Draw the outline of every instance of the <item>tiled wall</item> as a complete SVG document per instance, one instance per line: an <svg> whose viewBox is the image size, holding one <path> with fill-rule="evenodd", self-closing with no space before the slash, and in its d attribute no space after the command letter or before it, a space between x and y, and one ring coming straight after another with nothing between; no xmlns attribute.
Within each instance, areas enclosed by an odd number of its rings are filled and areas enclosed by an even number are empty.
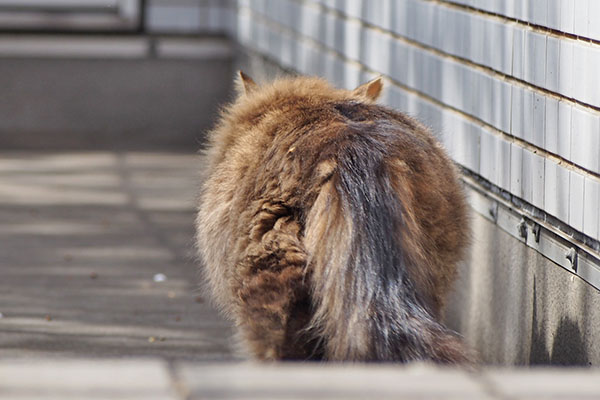
<svg viewBox="0 0 600 400"><path fill-rule="evenodd" d="M238 0L237 37L243 45L275 61L284 67L303 73L324 76L340 86L353 87L372 76L385 75L388 85L384 102L418 117L433 128L457 162L501 190L504 195L525 201L550 219L587 236L597 249L600 231L600 0L475 0L453 1L398 0Z"/></svg>
<svg viewBox="0 0 600 400"><path fill-rule="evenodd" d="M233 0L148 0L146 3L146 30L152 33L183 34L213 33L218 34L227 33L231 33L230 28L235 27L235 9Z"/></svg>

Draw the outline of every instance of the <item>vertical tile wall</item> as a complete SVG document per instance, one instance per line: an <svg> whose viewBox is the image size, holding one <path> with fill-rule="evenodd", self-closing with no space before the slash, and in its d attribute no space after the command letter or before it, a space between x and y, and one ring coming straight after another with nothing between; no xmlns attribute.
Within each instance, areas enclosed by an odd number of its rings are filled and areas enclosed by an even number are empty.
<svg viewBox="0 0 600 400"><path fill-rule="evenodd" d="M237 12L233 28L240 43L287 68L306 74L322 75L342 87L352 87L373 76L384 75L388 84L384 102L417 117L432 127L457 162L489 182L595 240L600 240L600 39L600 0L530 0L521 2L498 0L237 0Z"/></svg>

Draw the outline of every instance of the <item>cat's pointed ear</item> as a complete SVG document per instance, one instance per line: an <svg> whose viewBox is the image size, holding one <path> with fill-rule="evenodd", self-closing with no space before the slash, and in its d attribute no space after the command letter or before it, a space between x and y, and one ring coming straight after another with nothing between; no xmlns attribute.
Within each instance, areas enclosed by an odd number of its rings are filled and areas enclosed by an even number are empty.
<svg viewBox="0 0 600 400"><path fill-rule="evenodd" d="M248 94L255 90L258 86L251 77L246 74L240 70L237 77L236 82L238 89L238 94Z"/></svg>
<svg viewBox="0 0 600 400"><path fill-rule="evenodd" d="M354 94L365 98L371 101L375 101L380 95L382 91L383 85L383 81L381 76L380 76L356 88L353 92Z"/></svg>

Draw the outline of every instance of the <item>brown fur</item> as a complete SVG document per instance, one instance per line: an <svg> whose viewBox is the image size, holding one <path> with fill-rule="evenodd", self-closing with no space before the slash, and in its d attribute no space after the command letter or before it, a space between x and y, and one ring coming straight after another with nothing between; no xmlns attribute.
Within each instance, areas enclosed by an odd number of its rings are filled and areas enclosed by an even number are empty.
<svg viewBox="0 0 600 400"><path fill-rule="evenodd" d="M440 316L448 292L456 276L456 264L464 254L469 235L467 209L454 166L427 128L405 115L374 104L382 89L380 78L351 91L335 89L321 79L304 77L282 79L260 87L243 73L238 80L239 98L226 109L212 134L205 156L206 179L203 185L197 221L197 241L207 280L217 304L235 321L245 346L258 359L398 360L429 359L440 362L462 362L468 358L458 338L434 320Z"/></svg>

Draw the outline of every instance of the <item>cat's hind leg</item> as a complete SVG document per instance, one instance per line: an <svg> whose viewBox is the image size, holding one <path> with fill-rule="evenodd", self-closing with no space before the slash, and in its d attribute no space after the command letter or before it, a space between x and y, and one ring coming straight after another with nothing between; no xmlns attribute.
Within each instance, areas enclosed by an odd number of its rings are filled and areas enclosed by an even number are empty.
<svg viewBox="0 0 600 400"><path fill-rule="evenodd" d="M237 280L233 286L237 304L235 318L244 343L250 352L256 357L263 360L302 359L318 359L322 355L318 348L318 343L304 330L312 318L312 308L309 289L309 278L306 274L306 253L299 239L300 225L289 216L278 217L274 216L266 228L264 223L254 230L251 243L236 270Z"/></svg>

